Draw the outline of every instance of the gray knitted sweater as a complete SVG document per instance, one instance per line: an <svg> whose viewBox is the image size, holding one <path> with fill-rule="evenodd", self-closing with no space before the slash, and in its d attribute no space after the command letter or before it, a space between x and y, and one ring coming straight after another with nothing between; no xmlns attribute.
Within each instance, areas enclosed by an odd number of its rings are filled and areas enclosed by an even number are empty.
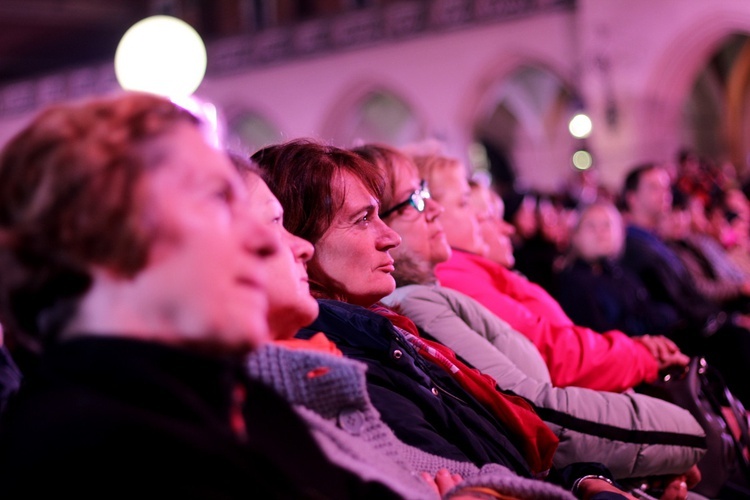
<svg viewBox="0 0 750 500"><path fill-rule="evenodd" d="M418 476L422 470L433 475L440 469L445 468L464 477L464 482L458 488L471 485L490 487L504 494L521 499L570 499L574 497L565 490L541 481L522 478L500 465L486 465L480 469L471 463L451 460L427 453L401 442L382 420L370 401L365 384L365 365L357 361L309 350L291 350L274 345L265 345L249 355L247 366L251 377L267 385L288 401L307 422L314 437L331 461L367 480L381 481L407 499L437 499L438 494ZM449 492L445 497L449 497L455 492Z"/></svg>

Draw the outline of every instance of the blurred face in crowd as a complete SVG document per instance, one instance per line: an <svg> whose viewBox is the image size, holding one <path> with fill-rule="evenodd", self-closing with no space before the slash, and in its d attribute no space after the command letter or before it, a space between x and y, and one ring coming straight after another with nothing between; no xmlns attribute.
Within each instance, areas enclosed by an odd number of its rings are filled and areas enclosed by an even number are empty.
<svg viewBox="0 0 750 500"><path fill-rule="evenodd" d="M524 239L528 239L535 235L539 229L539 225L536 214L536 206L537 202L535 197L525 196L524 197L517 211L514 215L512 220L514 227L520 238Z"/></svg>
<svg viewBox="0 0 750 500"><path fill-rule="evenodd" d="M636 190L628 194L628 205L630 213L637 216L642 222L654 227L662 216L670 211L672 200L672 196L670 188L670 179L668 174L663 168L657 167L643 172L641 176Z"/></svg>
<svg viewBox="0 0 750 500"><path fill-rule="evenodd" d="M585 260L592 261L602 258L611 258L617 256L622 249L624 238L622 219L618 211L611 205L596 204L589 207L582 212L577 226L572 237L571 244L575 253Z"/></svg>
<svg viewBox="0 0 750 500"><path fill-rule="evenodd" d="M692 219L690 211L686 208L678 207L674 207L660 218L657 228L657 233L664 239L670 241L679 241L684 239L690 235L692 224Z"/></svg>
<svg viewBox="0 0 750 500"><path fill-rule="evenodd" d="M515 263L513 252L513 247L510 237L515 231L514 227L504 220L504 202L498 195L485 186L475 184L471 189L471 202L476 214L481 229L483 240L488 244L487 258L509 269L513 267Z"/></svg>
<svg viewBox="0 0 750 500"><path fill-rule="evenodd" d="M262 223L277 235L280 241L280 250L268 259L266 267L271 278L268 284L268 293L269 307L268 320L272 336L276 339L291 338L300 328L308 325L314 321L318 313L318 303L310 294L306 264L314 254L313 246L305 240L289 233L283 226L283 208L266 184L258 175L249 174L246 181L249 192L249 210L258 215Z"/></svg>
<svg viewBox="0 0 750 500"><path fill-rule="evenodd" d="M248 209L247 192L240 177L226 156L208 145L196 126L182 124L151 146L161 158L158 167L145 174L142 184L146 206L143 211L144 224L155 226L157 236L150 247L146 266L133 278L135 310L142 314L146 331L142 333L168 343L194 345L218 351L244 352L269 339L267 312L268 261L279 249L278 237Z"/></svg>
<svg viewBox="0 0 750 500"><path fill-rule="evenodd" d="M339 295L348 302L366 307L371 305L392 292L395 288L395 281L391 274L394 270L394 261L389 252L400 244L400 236L385 224L378 216L379 204L376 198L369 192L361 181L348 172L342 171L336 180L336 188L344 201L342 207L335 215L331 225L315 245L315 256L309 265L315 268L315 276L324 276L327 282L323 284L325 289Z"/></svg>
<svg viewBox="0 0 750 500"><path fill-rule="evenodd" d="M416 168L412 166L397 168L397 182L393 189L395 203L399 204L414 197L423 203L423 208L421 212L415 207L413 202L408 203L385 218L385 222L401 236L401 244L391 252L397 261L401 261L402 256L407 255L424 263L433 269L436 264L447 261L450 256L450 250L440 218L443 211L442 206L430 197L422 197L421 181L418 175ZM429 194L429 185L424 187Z"/></svg>
<svg viewBox="0 0 750 500"><path fill-rule="evenodd" d="M688 209L690 213L691 225L691 230L701 234L709 231L709 222L705 212L705 205L702 199L697 196L691 196L688 201Z"/></svg>
<svg viewBox="0 0 750 500"><path fill-rule="evenodd" d="M484 256L487 251L487 245L482 237L480 227L470 201L471 191L462 165L455 162L452 166L446 167L434 172L430 179L430 188L433 199L442 205L445 211L441 218L450 247Z"/></svg>

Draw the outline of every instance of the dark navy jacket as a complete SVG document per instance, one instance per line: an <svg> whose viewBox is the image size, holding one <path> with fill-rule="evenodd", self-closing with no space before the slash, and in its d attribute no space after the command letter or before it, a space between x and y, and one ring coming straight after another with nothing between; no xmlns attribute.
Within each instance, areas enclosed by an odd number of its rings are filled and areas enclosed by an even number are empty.
<svg viewBox="0 0 750 500"><path fill-rule="evenodd" d="M296 335L300 338L309 338L317 332L323 332L348 357L367 363L367 388L372 401L384 420L402 441L426 451L449 459L470 461L479 466L489 463L498 463L506 466L520 475L528 477L530 473L527 464L502 423L440 367L419 356L387 318L361 307L337 301L320 300L320 315L314 323Z"/></svg>

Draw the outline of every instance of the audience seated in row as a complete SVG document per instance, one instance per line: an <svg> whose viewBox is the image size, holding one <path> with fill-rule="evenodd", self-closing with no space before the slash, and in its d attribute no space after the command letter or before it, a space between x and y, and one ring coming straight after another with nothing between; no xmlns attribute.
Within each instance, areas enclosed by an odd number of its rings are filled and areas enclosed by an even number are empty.
<svg viewBox="0 0 750 500"><path fill-rule="evenodd" d="M423 336L435 339L453 350L472 366L493 377L500 389L527 398L561 441L554 456L555 466L562 467L585 459L604 463L617 478L642 477L685 472L700 456L702 430L690 415L683 410L663 401L634 394L627 395L576 388L557 388L552 385L549 371L535 346L524 336L470 297L439 285L435 276L435 266L449 259L451 254L442 222L445 209L432 197L427 184L421 181L416 167L408 156L386 146L368 145L353 150L385 171L388 183L381 199L381 215L384 221L402 237L401 244L390 252L395 261L394 277L398 286L383 302L413 320ZM508 236L487 227L483 235L490 253L512 260L512 250ZM665 457L675 465L672 470L665 468Z"/></svg>
<svg viewBox="0 0 750 500"><path fill-rule="evenodd" d="M432 187L433 197L444 206L443 220L448 242L453 249L450 259L436 266L436 276L442 285L472 297L533 342L547 364L553 384L558 387L577 386L600 390L623 391L643 382L653 381L656 377L658 369L675 364L684 365L687 361L672 342L662 337L632 339L618 331L609 331L601 334L574 324L565 314L557 302L539 286L506 268L513 263L507 256L501 263L490 261L484 254L484 241L470 203L470 190L463 165L455 159L434 155L414 158L421 175Z"/></svg>
<svg viewBox="0 0 750 500"><path fill-rule="evenodd" d="M618 477L668 474L665 498L684 498L699 476L693 466L703 452L699 427L686 412L651 398L552 386L581 384L620 391L650 377L657 367L686 362L671 341L649 335L636 342L615 331L602 335L574 326L550 296L500 266L497 274L513 284L517 302L554 328L570 332L593 350L580 347L570 359L571 346L528 342L510 318L506 323L467 297L435 286L435 273L458 256L475 262L494 247L500 259L510 260L507 226L481 224L470 206L464 167L443 157L417 158L421 177L409 159L391 149L369 146L351 152L303 140L272 146L255 154L261 173L236 158L234 169L226 154L207 145L198 119L163 99L135 94L79 104L57 106L42 114L7 145L0 158L0 245L2 316L16 344L37 348L41 357L0 424L0 466L5 492L14 497L73 491L79 496L131 496L145 490L196 498L262 495L273 498L417 498L458 497L569 498L568 492L538 478L546 476L568 487L579 477L574 493L589 498L619 498L625 494L598 475L610 473L603 465L574 463L596 459L611 467ZM446 314L463 326L470 348L456 353L438 341L450 330L442 326L417 324L378 301L395 292L393 274L400 267L414 285L430 284ZM671 428L672 441L612 444L608 436L557 421L559 415L620 427L637 435ZM597 339L606 339L631 358L632 370L619 380L589 353L607 354ZM503 365L497 380L475 369L485 358ZM619 404L625 415L597 415L595 410ZM482 340L480 329L505 341L492 345ZM471 309L479 320L460 317L459 308ZM426 167L430 161L447 162L445 168ZM593 375L594 365L603 372L602 381ZM523 316L517 307L504 312Z"/></svg>
<svg viewBox="0 0 750 500"><path fill-rule="evenodd" d="M625 179L622 198L625 207L626 233L625 248L622 260L623 265L636 275L647 288L652 300L664 307L671 307L678 321L670 330L665 331L683 350L691 355L702 355L723 374L729 387L745 405L750 404L750 388L746 382L747 361L750 357L750 332L745 327L746 321L742 318L728 313L718 304L700 292L689 270L680 258L658 233L659 226L665 215L670 213L672 197L670 177L665 169L655 164L646 164L632 170Z"/></svg>
<svg viewBox="0 0 750 500"><path fill-rule="evenodd" d="M293 141L266 148L253 155L288 214L286 223L289 230L315 243L316 254L309 266L312 289L320 298L321 313L317 321L297 335L306 338L322 331L348 356L359 358L368 364L368 387L374 404L400 437L444 456L467 457L477 463L492 459L515 468L518 473L529 474L519 466L526 462L538 471L546 455L538 426L527 413L525 429L519 427L518 414L523 405L509 404L494 387L494 381L472 370L456 358L446 346L420 338L419 332L409 320L377 304L377 300L393 289L392 265L388 252L398 250L399 240L378 218L379 183L373 180L372 167L338 149L308 141ZM682 472L700 457L700 430L688 414L674 408L687 427L698 434L694 450L684 450ZM531 447L517 436L497 436L497 417L505 426L537 441L536 447ZM327 215L313 220L308 217L309 212ZM436 413L442 399L448 407ZM501 450L496 449L498 439L505 440ZM451 443L446 443L446 435L454 436ZM518 449L514 454L509 438ZM487 415L487 408L496 416ZM442 368L430 362L437 361Z"/></svg>
<svg viewBox="0 0 750 500"><path fill-rule="evenodd" d="M0 260L2 319L8 334L39 348L41 363L10 404L0 427L0 480L3 498L37 498L53 496L84 498L132 498L141 496L195 498L403 498L401 494L373 478L359 476L333 463L289 404L262 383L246 377L245 356L269 339L268 312L269 260L282 251L278 235L249 208L246 187L226 155L208 145L197 119L169 101L146 95L128 94L80 104L60 104L45 111L6 145L0 158Z"/></svg>
<svg viewBox="0 0 750 500"><path fill-rule="evenodd" d="M365 366L356 361L345 359L337 348L320 333L308 340L292 338L297 331L314 320L318 313L318 304L310 294L306 266L315 251L310 243L289 233L283 226L283 209L260 176L260 172L247 162L234 158L249 189L248 209L257 213L266 224L280 235L281 251L269 259L268 268L274 278L268 287L269 307L268 316L271 335L275 342L261 346L248 355L247 365L251 379L261 381L290 403L306 422L316 440L334 463L361 476L379 480L406 498L431 498L436 496L430 485L434 482L447 497L470 494L472 485L490 488L507 495L530 492L539 495L563 495L552 487L518 477L505 468L489 465L480 469L471 462L450 460L402 443L385 424L369 400L365 380ZM457 478L461 478L460 484L448 491Z"/></svg>

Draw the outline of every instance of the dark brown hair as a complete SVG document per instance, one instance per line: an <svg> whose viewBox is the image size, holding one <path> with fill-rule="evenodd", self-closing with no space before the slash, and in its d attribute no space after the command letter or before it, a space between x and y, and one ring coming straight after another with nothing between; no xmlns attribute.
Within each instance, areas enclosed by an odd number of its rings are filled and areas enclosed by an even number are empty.
<svg viewBox="0 0 750 500"><path fill-rule="evenodd" d="M352 149L352 151L379 168L384 174L387 181L386 186L380 200L380 213L385 212L403 200L398 200L394 198L398 194L395 192L398 181L404 173L402 169L412 167L414 176L419 176L418 171L411 158L404 153L390 146L379 144L368 144Z"/></svg>
<svg viewBox="0 0 750 500"><path fill-rule="evenodd" d="M286 143L267 147L255 153L251 158L260 168L264 179L284 208L284 224L288 231L315 244L330 226L336 214L343 206L345 194L335 187L342 173L346 172L351 174L362 182L369 192L379 200L383 194L385 184L383 175L377 167L350 151L306 139L296 139Z"/></svg>
<svg viewBox="0 0 750 500"><path fill-rule="evenodd" d="M261 169L263 179L284 208L284 226L289 232L310 242L315 245L331 225L338 211L343 207L346 194L341 188L339 181L344 173L349 173L362 182L365 187L375 198L380 199L383 193L385 183L383 174L376 166L350 151L306 139L296 139L286 143L267 147L255 153L251 158ZM341 299L335 291L336 287L317 267L314 256L308 267L311 291L314 296Z"/></svg>
<svg viewBox="0 0 750 500"><path fill-rule="evenodd" d="M649 171L659 168L659 165L655 163L650 162L648 163L640 164L630 169L624 180L620 201L620 209L626 211L630 210L627 199L629 194L635 192L639 189L641 178Z"/></svg>
<svg viewBox="0 0 750 500"><path fill-rule="evenodd" d="M50 107L7 143L0 156L0 308L3 323L18 335L22 332L38 347L39 343L55 336L74 313L78 301L87 291L91 283L90 269L95 265L126 276L134 276L145 264L152 235L148 234L141 221L141 179L145 171L161 162L163 152L152 146L157 139L173 130L178 123L198 124L198 119L165 99L143 94L126 94L116 97Z"/></svg>

